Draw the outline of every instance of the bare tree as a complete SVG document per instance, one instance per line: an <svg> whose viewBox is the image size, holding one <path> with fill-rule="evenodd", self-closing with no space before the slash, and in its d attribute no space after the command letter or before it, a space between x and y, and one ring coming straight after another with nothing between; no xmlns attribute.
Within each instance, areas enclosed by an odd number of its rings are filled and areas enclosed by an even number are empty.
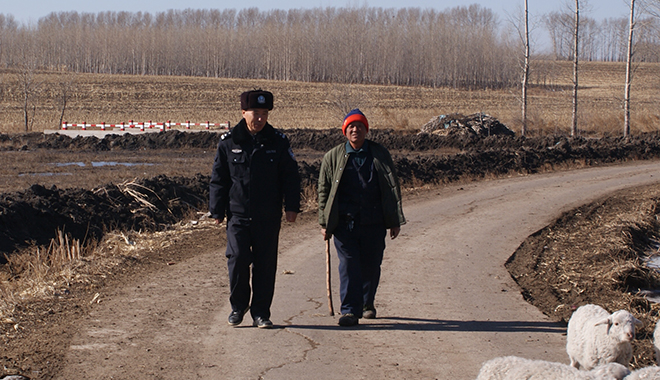
<svg viewBox="0 0 660 380"><path fill-rule="evenodd" d="M523 69L522 92L521 96L522 100L522 120L521 135L525 136L527 124L527 95L529 72L530 47L529 36L529 23L528 0L524 0L524 22L525 26L524 35L524 44L525 48Z"/></svg>
<svg viewBox="0 0 660 380"><path fill-rule="evenodd" d="M624 129L623 134L625 138L630 134L630 98L631 76L631 67L633 55L633 36L635 24L634 14L635 0L631 0L630 5L630 15L628 37L628 45L626 63L626 74L624 96Z"/></svg>
<svg viewBox="0 0 660 380"><path fill-rule="evenodd" d="M563 12L553 12L545 15L543 22L550 35L550 39L555 59L563 58L568 59L571 53L570 49L573 40L574 18L567 12L561 11Z"/></svg>
<svg viewBox="0 0 660 380"><path fill-rule="evenodd" d="M528 114L528 92L531 67L531 47L532 43L531 32L535 27L533 23L530 28L530 22L528 0L523 0L523 8L520 8L520 14L515 17L509 17L510 22L517 34L519 42L515 44L517 51L523 51L517 55L519 57L519 62L521 73L521 94L519 99L521 103L521 136L527 134Z"/></svg>
<svg viewBox="0 0 660 380"><path fill-rule="evenodd" d="M34 123L34 118L36 111L36 101L37 95L40 89L40 84L36 78L36 70L29 65L22 65L16 74L20 89L21 97L21 108L23 113L25 132L31 131Z"/></svg>
<svg viewBox="0 0 660 380"><path fill-rule="evenodd" d="M579 51L579 21L580 11L579 7L580 3L580 0L575 0L575 6L574 29L573 38L574 36L574 46L573 53L574 57L573 74L573 106L572 115L571 136L577 136L578 114L578 73Z"/></svg>
<svg viewBox="0 0 660 380"><path fill-rule="evenodd" d="M68 101L72 94L75 90L76 84L76 78L75 74L66 69L66 67L61 67L60 70L59 86L60 106L60 113L59 126L61 126L65 120L64 119L65 112L68 104Z"/></svg>
<svg viewBox="0 0 660 380"><path fill-rule="evenodd" d="M362 98L353 86L333 86L328 96L326 103L332 111L332 113L336 115L338 120L340 120L351 110L355 108L360 108L363 104Z"/></svg>

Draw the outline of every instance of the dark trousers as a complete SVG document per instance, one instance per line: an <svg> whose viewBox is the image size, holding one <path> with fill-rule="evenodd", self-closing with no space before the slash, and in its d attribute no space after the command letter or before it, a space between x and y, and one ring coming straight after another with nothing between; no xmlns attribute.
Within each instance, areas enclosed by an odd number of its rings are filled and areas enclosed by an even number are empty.
<svg viewBox="0 0 660 380"><path fill-rule="evenodd" d="M277 264L277 256L280 222L257 222L233 218L228 221L227 228L227 248L226 252L230 286L230 301L233 311L244 311L249 305L252 318L260 317L270 319L270 307L273 299ZM252 299L250 304L251 291L250 282L250 269L252 269Z"/></svg>
<svg viewBox="0 0 660 380"><path fill-rule="evenodd" d="M368 225L360 225L356 223L350 228L349 223L341 222L333 232L335 245L339 260L338 264L340 284L341 314L351 313L358 317L362 317L363 306L373 306L376 292L379 283L384 250L385 246L386 229L382 224Z"/></svg>

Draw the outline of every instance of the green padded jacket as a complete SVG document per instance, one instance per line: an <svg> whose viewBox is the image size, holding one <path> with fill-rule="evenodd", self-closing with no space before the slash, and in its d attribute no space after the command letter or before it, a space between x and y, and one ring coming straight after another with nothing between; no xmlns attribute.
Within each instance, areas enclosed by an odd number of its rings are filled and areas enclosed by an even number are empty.
<svg viewBox="0 0 660 380"><path fill-rule="evenodd" d="M329 151L325 154L321 165L318 183L318 214L319 224L326 229L327 233L331 234L337 226L339 221L338 206L335 200L340 181L349 156L346 152L346 144L342 143ZM387 229L400 226L406 223L402 208L400 185L390 153L385 147L370 140L366 140L374 159L374 166L378 174L384 217L384 224Z"/></svg>

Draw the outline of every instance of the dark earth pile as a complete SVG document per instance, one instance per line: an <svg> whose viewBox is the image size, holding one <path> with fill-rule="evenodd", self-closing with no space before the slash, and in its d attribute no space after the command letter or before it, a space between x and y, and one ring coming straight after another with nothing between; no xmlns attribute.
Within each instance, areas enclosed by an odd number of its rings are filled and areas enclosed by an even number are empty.
<svg viewBox="0 0 660 380"><path fill-rule="evenodd" d="M433 118L421 128L421 133L429 133L443 135L475 135L481 137L485 137L497 135L513 136L515 133L492 116L482 113L478 113L467 116L460 114L441 115Z"/></svg>
<svg viewBox="0 0 660 380"><path fill-rule="evenodd" d="M208 194L208 178L198 175L191 178L168 178L163 176L115 185L111 184L92 190L74 188L70 189L46 188L37 184L22 192L6 194L0 194L0 252L9 253L28 244L47 245L59 229L80 241L100 239L105 231L114 229L123 230L148 231L159 230L180 220L190 209L199 210L206 201Z"/></svg>
<svg viewBox="0 0 660 380"><path fill-rule="evenodd" d="M108 184L95 189L70 189L46 188L36 185L24 191L0 195L0 252L6 254L31 244L47 244L59 229L82 241L99 238L108 229L153 231L159 229L180 219L186 212L206 210L209 176L200 174L187 178L168 178L163 176L138 180L132 184ZM483 137L477 134L453 134L447 135L407 133L384 130L372 130L369 137L389 148L393 154L399 175L405 187L431 183L445 183L464 179L520 173L532 173L559 167L584 166L638 159L660 158L660 139L658 133L641 134L629 138L611 137L593 139L550 136L529 138L506 135ZM131 150L193 148L215 149L219 133L207 132L190 133L175 131L137 135L110 135L103 139L92 137L71 138L59 135L30 134L20 135L0 135L0 150L64 149L74 151ZM339 130L316 130L297 129L286 131L294 150L311 150L319 152L317 157L345 139ZM321 159L298 160L304 186L315 186ZM444 148L452 148L455 154L438 154Z"/></svg>

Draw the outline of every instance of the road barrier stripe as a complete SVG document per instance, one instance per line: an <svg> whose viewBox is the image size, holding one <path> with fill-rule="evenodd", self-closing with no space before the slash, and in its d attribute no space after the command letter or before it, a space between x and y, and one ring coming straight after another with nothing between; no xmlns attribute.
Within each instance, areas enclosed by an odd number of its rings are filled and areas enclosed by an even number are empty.
<svg viewBox="0 0 660 380"><path fill-rule="evenodd" d="M221 123L212 123L208 121L204 123L191 123L190 121L182 122L173 122L169 121L160 123L151 121L143 122L135 122L130 119L128 123L124 122L117 124L108 124L104 122L99 124L92 124L84 122L82 123L73 123L63 122L61 128L63 131L72 128L79 128L82 130L86 130L89 128L98 128L103 131L107 128L118 128L123 131L127 128L137 128L143 131L146 129L158 128L161 130L169 130L173 127L183 127L186 129L191 129L191 127L201 126L205 129L210 129L217 126L221 129L229 129L230 125L229 121Z"/></svg>

